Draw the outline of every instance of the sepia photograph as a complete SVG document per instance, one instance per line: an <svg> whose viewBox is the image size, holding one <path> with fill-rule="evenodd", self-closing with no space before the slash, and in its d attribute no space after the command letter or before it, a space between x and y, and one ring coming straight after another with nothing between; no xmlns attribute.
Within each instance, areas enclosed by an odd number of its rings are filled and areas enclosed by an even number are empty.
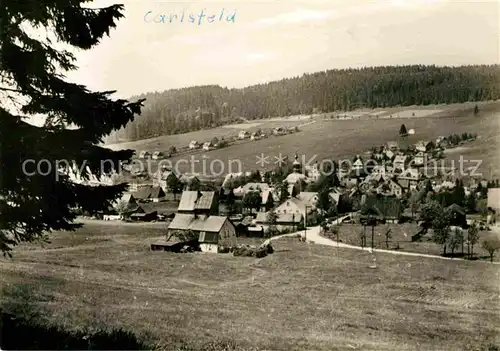
<svg viewBox="0 0 500 351"><path fill-rule="evenodd" d="M179 0L1 0L0 13L0 350L330 351L335 350L417 350L500 351L500 2L496 0L235 0L231 1Z"/></svg>

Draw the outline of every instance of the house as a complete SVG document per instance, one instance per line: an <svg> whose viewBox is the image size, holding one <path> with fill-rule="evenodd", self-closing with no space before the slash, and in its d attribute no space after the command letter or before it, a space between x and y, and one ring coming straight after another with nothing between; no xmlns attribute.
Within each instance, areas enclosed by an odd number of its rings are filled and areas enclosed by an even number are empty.
<svg viewBox="0 0 500 351"><path fill-rule="evenodd" d="M268 190L263 190L261 193L262 199L261 210L266 211L270 210L274 205L275 201L274 200L273 193L273 189L266 189Z"/></svg>
<svg viewBox="0 0 500 351"><path fill-rule="evenodd" d="M393 164L394 169L403 170L405 170L409 162L409 157L406 155L396 155L394 159Z"/></svg>
<svg viewBox="0 0 500 351"><path fill-rule="evenodd" d="M107 210L103 212L103 216L105 220L115 219L114 216L119 216L119 219L123 219L128 218L134 213L145 213L144 209L139 205L136 199L133 195L129 193L124 193L121 198L113 203Z"/></svg>
<svg viewBox="0 0 500 351"><path fill-rule="evenodd" d="M434 142L430 141L420 141L415 144L415 146L416 150L420 152L428 153L433 151L435 149L435 145Z"/></svg>
<svg viewBox="0 0 500 351"><path fill-rule="evenodd" d="M403 210L400 199L394 197L375 195L370 195L365 197L361 204L362 206L361 215L360 217L362 222L366 222L370 217L373 217L380 221L388 223L398 223L401 217Z"/></svg>
<svg viewBox="0 0 500 351"><path fill-rule="evenodd" d="M353 163L353 167L351 168L355 171L359 171L363 170L364 166L363 161L362 162L361 158L357 157L357 158Z"/></svg>
<svg viewBox="0 0 500 351"><path fill-rule="evenodd" d="M397 178L398 183L399 183L404 190L416 190L419 182L422 180L421 176L418 170L414 168L408 168L402 172Z"/></svg>
<svg viewBox="0 0 500 351"><path fill-rule="evenodd" d="M487 207L488 207L498 212L500 211L500 188L488 188L487 199Z"/></svg>
<svg viewBox="0 0 500 351"><path fill-rule="evenodd" d="M394 196L398 198L401 198L403 193L403 189L401 185L393 180L392 179L388 179L387 181L381 184L377 187L376 192L381 195L388 196Z"/></svg>
<svg viewBox="0 0 500 351"><path fill-rule="evenodd" d="M335 189L332 189L329 193L329 197L332 204L332 206L336 211L338 208L338 206L341 200L344 195L339 191Z"/></svg>
<svg viewBox="0 0 500 351"><path fill-rule="evenodd" d="M451 214L451 225L456 226L465 227L467 222L466 219L466 210L460 206L454 203L444 209Z"/></svg>
<svg viewBox="0 0 500 351"><path fill-rule="evenodd" d="M151 153L147 151L141 151L139 155L139 158L142 159L146 159L151 157Z"/></svg>
<svg viewBox="0 0 500 351"><path fill-rule="evenodd" d="M299 214L305 217L313 213L316 209L317 193L307 192L307 193L303 192L294 197L290 198L278 206L275 210L277 214Z"/></svg>
<svg viewBox="0 0 500 351"><path fill-rule="evenodd" d="M257 191L261 192L266 191L270 189L270 187L267 183L263 183L249 182L244 185L234 189L233 192L235 196L242 197L248 193L252 191Z"/></svg>
<svg viewBox="0 0 500 351"><path fill-rule="evenodd" d="M395 152L389 149L387 150L385 150L383 154L384 154L384 157L388 160L392 161L393 160L395 156Z"/></svg>
<svg viewBox="0 0 500 351"><path fill-rule="evenodd" d="M200 147L200 143L197 141L194 140L189 143L189 149L191 150L195 149L199 149Z"/></svg>
<svg viewBox="0 0 500 351"><path fill-rule="evenodd" d="M187 214L197 214L214 215L218 214L218 200L215 191L183 191L181 197L178 207L177 212Z"/></svg>
<svg viewBox="0 0 500 351"><path fill-rule="evenodd" d="M439 137L443 139L436 140L436 146L440 148L441 149L445 149L449 147L450 146L450 142L449 142L448 138L444 137Z"/></svg>
<svg viewBox="0 0 500 351"><path fill-rule="evenodd" d="M128 217L132 220L135 221L149 222L157 220L158 216L158 215L157 211L146 212L144 211L137 211L133 213Z"/></svg>
<svg viewBox="0 0 500 351"><path fill-rule="evenodd" d="M152 202L160 202L165 200L165 197L166 195L162 188L158 186L154 187L152 187L150 195L150 198Z"/></svg>
<svg viewBox="0 0 500 351"><path fill-rule="evenodd" d="M206 141L203 145L202 149L205 151L209 151L213 149L214 149L214 143L213 145L211 141L207 142Z"/></svg>
<svg viewBox="0 0 500 351"><path fill-rule="evenodd" d="M395 152L399 150L399 144L395 141L388 141L385 145L385 150L389 150L393 152Z"/></svg>
<svg viewBox="0 0 500 351"><path fill-rule="evenodd" d="M245 139L249 137L249 133L246 131L240 131L238 134L238 139Z"/></svg>
<svg viewBox="0 0 500 351"><path fill-rule="evenodd" d="M308 180L312 181L310 182L315 182L319 180L321 176L321 171L318 162L317 162L311 166L306 165L305 168L306 173Z"/></svg>
<svg viewBox="0 0 500 351"><path fill-rule="evenodd" d="M371 171L371 175L384 174L388 173L386 168L385 165L377 165L373 167Z"/></svg>
<svg viewBox="0 0 500 351"><path fill-rule="evenodd" d="M135 192L135 198L142 202L150 202L148 201L157 202L164 201L165 199L165 193L161 187L159 186L146 186L139 188L137 192Z"/></svg>
<svg viewBox="0 0 500 351"><path fill-rule="evenodd" d="M165 155L164 153L159 151L154 151L152 155L152 159L156 160L161 159L162 159L166 156Z"/></svg>
<svg viewBox="0 0 500 351"><path fill-rule="evenodd" d="M303 221L304 217L300 214L296 213L290 213L286 214L282 213L277 214L276 222L275 226L278 231L291 230L293 231L297 229ZM269 230L268 212L259 212L257 214L255 222L259 225L263 227L265 233L267 233Z"/></svg>
<svg viewBox="0 0 500 351"><path fill-rule="evenodd" d="M307 182L307 176L301 173L296 172L292 172L287 176L285 180L288 185L294 185L298 184L303 181L303 182ZM289 193L291 194L290 190Z"/></svg>
<svg viewBox="0 0 500 351"><path fill-rule="evenodd" d="M415 155L415 156L413 160L413 165L416 166L423 166L425 163L426 159L426 155L424 152L420 151Z"/></svg>
<svg viewBox="0 0 500 351"><path fill-rule="evenodd" d="M183 174L183 175L179 177L179 181L183 184L184 189L187 189L190 183L195 182L196 182L200 183L200 179L195 175Z"/></svg>
<svg viewBox="0 0 500 351"><path fill-rule="evenodd" d="M257 140L261 139L261 135L256 133L257 132L253 132L250 137L250 140L254 141Z"/></svg>
<svg viewBox="0 0 500 351"><path fill-rule="evenodd" d="M240 178L245 176L247 177L251 175L251 172L239 172L237 173L230 173L226 174L222 184L222 188L226 189L230 186L233 181Z"/></svg>
<svg viewBox="0 0 500 351"><path fill-rule="evenodd" d="M174 189L170 189L169 184L170 183L172 178L177 178L175 179L179 180L179 177L173 171L169 170L162 170L157 172L156 176L157 177L153 179L153 185L161 187L164 191L169 192L173 192Z"/></svg>
<svg viewBox="0 0 500 351"><path fill-rule="evenodd" d="M167 229L170 231L193 231L198 237L198 241L202 252L218 253L218 249L219 245L225 245L232 246L236 244L236 229L234 225L229 219L228 217L218 216L212 216L183 213L177 213Z"/></svg>
<svg viewBox="0 0 500 351"><path fill-rule="evenodd" d="M286 130L284 128L280 127L277 127L273 129L273 134L276 135L282 135L286 134Z"/></svg>

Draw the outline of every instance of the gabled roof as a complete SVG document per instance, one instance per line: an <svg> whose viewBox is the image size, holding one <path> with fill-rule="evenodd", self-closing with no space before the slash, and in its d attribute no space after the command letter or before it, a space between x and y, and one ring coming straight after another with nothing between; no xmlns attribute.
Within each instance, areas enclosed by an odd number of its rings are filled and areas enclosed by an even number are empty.
<svg viewBox="0 0 500 351"><path fill-rule="evenodd" d="M261 195L262 197L262 205L266 205L271 198L271 201L274 201L272 194L272 190L270 189L265 189L267 190L263 190Z"/></svg>
<svg viewBox="0 0 500 351"><path fill-rule="evenodd" d="M297 224L302 222L303 218L302 214L277 214L277 224L284 223L295 223ZM256 223L268 223L268 216L269 212L258 212L256 218Z"/></svg>
<svg viewBox="0 0 500 351"><path fill-rule="evenodd" d="M310 210L308 212L312 210L314 205L306 202L302 200L295 197L291 197L293 198L288 199L277 207L286 209L286 207L290 206L287 204L293 204L297 206L301 214L306 214L306 210Z"/></svg>
<svg viewBox="0 0 500 351"><path fill-rule="evenodd" d="M145 186L140 188L139 188L137 192L135 193L135 197L138 199L146 199L150 198L151 194L152 188L151 186Z"/></svg>
<svg viewBox="0 0 500 351"><path fill-rule="evenodd" d="M363 166L363 163L361 159L359 158L357 158L355 162L354 161L353 166L360 167L358 166Z"/></svg>
<svg viewBox="0 0 500 351"><path fill-rule="evenodd" d="M153 198L160 198L165 197L165 193L161 187L157 186L158 187L153 187L151 190L150 197Z"/></svg>
<svg viewBox="0 0 500 351"><path fill-rule="evenodd" d="M400 178L404 179L406 178L413 179L417 180L420 179L420 174L418 170L418 169L413 168L409 168L405 170L397 177Z"/></svg>
<svg viewBox="0 0 500 351"><path fill-rule="evenodd" d="M127 203L136 203L136 201L134 197L131 193L124 193L122 196L121 201L123 201Z"/></svg>
<svg viewBox="0 0 500 351"><path fill-rule="evenodd" d="M214 201L215 193L214 191L183 191L178 207L178 211L194 211L195 209L202 210L210 210Z"/></svg>
<svg viewBox="0 0 500 351"><path fill-rule="evenodd" d="M199 180L198 176L192 175L183 174L183 175L179 177L179 181L184 184L188 184L190 182L195 179Z"/></svg>
<svg viewBox="0 0 500 351"><path fill-rule="evenodd" d="M240 187L242 192L246 193L252 191L262 191L270 189L270 187L267 183L263 183L249 182L251 183L246 183L246 184Z"/></svg>
<svg viewBox="0 0 500 351"><path fill-rule="evenodd" d="M293 172L286 177L286 182L289 184L293 184L298 183L301 179L306 180L307 178L304 174L295 172Z"/></svg>
<svg viewBox="0 0 500 351"><path fill-rule="evenodd" d="M342 195L341 193L335 192L330 192L329 195L330 199L331 199L337 204L338 204Z"/></svg>
<svg viewBox="0 0 500 351"><path fill-rule="evenodd" d="M159 171L158 175L160 180L168 180L169 177L174 176L178 178L178 176L174 173L176 172L170 171Z"/></svg>
<svg viewBox="0 0 500 351"><path fill-rule="evenodd" d="M408 157L407 155L397 155L394 160L394 163L405 163L407 161Z"/></svg>
<svg viewBox="0 0 500 351"><path fill-rule="evenodd" d="M364 205L369 209L373 210L380 214L384 218L399 218L402 211L401 201L398 198L386 196L368 195L365 199Z"/></svg>
<svg viewBox="0 0 500 351"><path fill-rule="evenodd" d="M296 198L304 203L304 204L313 205L315 204L315 197L317 200L318 193L316 192L300 192L296 197Z"/></svg>
<svg viewBox="0 0 500 351"><path fill-rule="evenodd" d="M458 213L462 215L464 215L466 214L466 210L460 206L454 203L452 204L446 208L447 211L451 211L453 213Z"/></svg>
<svg viewBox="0 0 500 351"><path fill-rule="evenodd" d="M188 230L199 231L214 232L218 233L222 228L225 222L229 218L221 216L196 216L193 214L187 214L177 213L170 224L168 228L170 230Z"/></svg>

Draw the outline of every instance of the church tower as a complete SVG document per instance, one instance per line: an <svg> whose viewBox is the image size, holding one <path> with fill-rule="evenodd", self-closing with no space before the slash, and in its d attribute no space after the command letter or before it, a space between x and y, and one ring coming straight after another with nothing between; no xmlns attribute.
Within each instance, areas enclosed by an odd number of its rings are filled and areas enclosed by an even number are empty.
<svg viewBox="0 0 500 351"><path fill-rule="evenodd" d="M295 154L295 158L293 162L293 171L296 173L301 173L302 171L302 166L299 160L299 157L297 153Z"/></svg>

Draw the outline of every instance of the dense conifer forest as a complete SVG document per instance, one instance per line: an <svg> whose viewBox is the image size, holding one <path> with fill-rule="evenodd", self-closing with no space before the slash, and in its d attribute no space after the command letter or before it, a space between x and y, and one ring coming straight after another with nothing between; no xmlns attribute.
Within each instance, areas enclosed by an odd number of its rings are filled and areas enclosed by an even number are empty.
<svg viewBox="0 0 500 351"><path fill-rule="evenodd" d="M414 65L402 66L371 67L355 69L329 70L247 87L242 89L228 89L216 85L191 87L143 94L130 98L134 100L145 97L146 101L141 116L121 130L108 137L108 142L129 141L164 135L183 133L217 126L238 121L319 112L347 111L365 107L369 108L434 104L492 100L500 99L500 65L483 65L452 67Z"/></svg>

